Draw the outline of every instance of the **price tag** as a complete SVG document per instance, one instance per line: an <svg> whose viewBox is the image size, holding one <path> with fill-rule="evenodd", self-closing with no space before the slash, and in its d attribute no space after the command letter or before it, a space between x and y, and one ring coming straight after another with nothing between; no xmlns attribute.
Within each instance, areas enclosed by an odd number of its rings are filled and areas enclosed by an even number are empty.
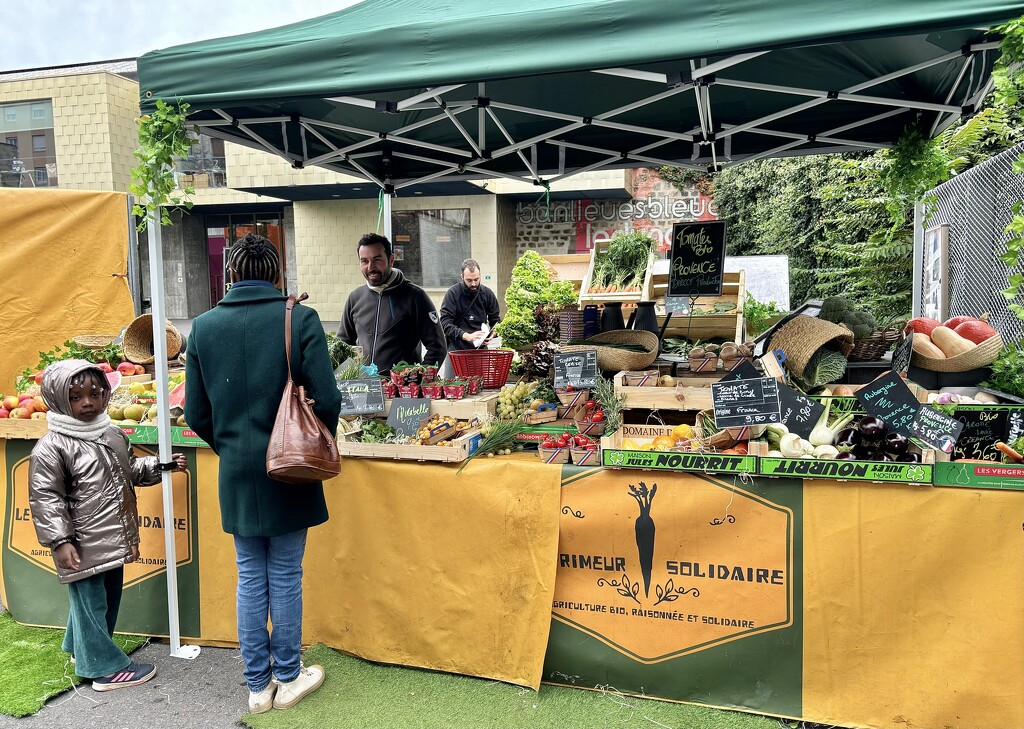
<svg viewBox="0 0 1024 729"><path fill-rule="evenodd" d="M857 389L855 396L867 413L882 420L888 428L908 437L912 435L911 426L921 405L899 375L893 371Z"/></svg>
<svg viewBox="0 0 1024 729"><path fill-rule="evenodd" d="M964 459L1001 460L1001 454L995 447L995 442L1004 441L1011 444L1018 436L1012 436L1021 426L1020 420L1024 409L996 407L957 406L954 417L962 424L962 430L952 452L953 460ZM1019 434L1024 434L1022 429Z"/></svg>
<svg viewBox="0 0 1024 729"><path fill-rule="evenodd" d="M725 221L708 222L678 222L673 224L672 233L668 295L684 297L702 295L720 295L722 291L726 246Z"/></svg>
<svg viewBox="0 0 1024 729"><path fill-rule="evenodd" d="M341 415L348 415L367 414L383 412L385 408L384 398L380 379L354 379L352 380L337 380L337 386L341 396Z"/></svg>
<svg viewBox="0 0 1024 729"><path fill-rule="evenodd" d="M825 409L824 405L808 397L785 385L779 385L779 395L781 410L781 421L790 431L798 434L801 438L808 439L819 418Z"/></svg>
<svg viewBox="0 0 1024 729"><path fill-rule="evenodd" d="M914 439L929 446L947 453L952 453L957 440L965 425L957 419L933 408L928 406L921 406L918 411L911 426L911 432Z"/></svg>
<svg viewBox="0 0 1024 729"><path fill-rule="evenodd" d="M667 296L665 298L665 308L667 313L686 315L690 313L690 299L686 296Z"/></svg>
<svg viewBox="0 0 1024 729"><path fill-rule="evenodd" d="M598 370L596 349L587 349L576 352L556 353L554 357L554 389L559 390L563 389L568 385L578 388L590 388L596 386Z"/></svg>
<svg viewBox="0 0 1024 729"><path fill-rule="evenodd" d="M396 398L392 400L387 422L395 431L406 436L415 436L422 421L428 418L430 413L431 400L427 398Z"/></svg>
<svg viewBox="0 0 1024 729"><path fill-rule="evenodd" d="M773 378L762 377L757 379L737 380L711 384L715 423L718 428L757 425L763 425L780 422L781 415L778 388L778 382Z"/></svg>
<svg viewBox="0 0 1024 729"><path fill-rule="evenodd" d="M908 373L911 361L913 350L914 331L910 331L901 343L897 346L892 355L891 362L891 370L899 374L904 375Z"/></svg>

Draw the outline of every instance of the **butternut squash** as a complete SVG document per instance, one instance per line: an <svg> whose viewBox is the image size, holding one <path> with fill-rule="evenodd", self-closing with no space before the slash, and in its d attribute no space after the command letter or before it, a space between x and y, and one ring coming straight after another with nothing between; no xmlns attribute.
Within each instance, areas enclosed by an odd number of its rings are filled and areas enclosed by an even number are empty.
<svg viewBox="0 0 1024 729"><path fill-rule="evenodd" d="M975 343L961 336L948 327L941 326L935 328L931 335L932 342L944 353L947 358L951 358L969 351L977 346Z"/></svg>
<svg viewBox="0 0 1024 729"><path fill-rule="evenodd" d="M919 332L915 332L913 340L913 350L918 354L925 357L937 359L945 359L945 354L933 342L930 336Z"/></svg>

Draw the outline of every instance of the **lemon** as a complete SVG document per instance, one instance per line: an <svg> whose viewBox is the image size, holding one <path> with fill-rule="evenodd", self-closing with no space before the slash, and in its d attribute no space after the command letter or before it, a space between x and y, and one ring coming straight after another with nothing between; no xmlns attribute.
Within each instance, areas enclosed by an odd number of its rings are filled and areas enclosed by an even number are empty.
<svg viewBox="0 0 1024 729"><path fill-rule="evenodd" d="M627 438L622 441L619 448L626 450L637 450L638 448L637 444L632 440Z"/></svg>
<svg viewBox="0 0 1024 729"><path fill-rule="evenodd" d="M675 439L689 439L695 436L694 428L692 426L685 424L681 424L674 427L672 431L672 437Z"/></svg>
<svg viewBox="0 0 1024 729"><path fill-rule="evenodd" d="M128 392L131 394L136 395L144 393L146 389L142 383L138 382L133 382L128 385Z"/></svg>

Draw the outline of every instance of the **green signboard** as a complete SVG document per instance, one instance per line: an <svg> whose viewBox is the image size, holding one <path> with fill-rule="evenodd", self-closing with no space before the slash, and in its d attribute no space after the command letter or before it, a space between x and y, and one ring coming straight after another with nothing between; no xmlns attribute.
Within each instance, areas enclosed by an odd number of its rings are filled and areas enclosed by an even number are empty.
<svg viewBox="0 0 1024 729"><path fill-rule="evenodd" d="M756 457L752 456L723 455L717 454L709 455L690 453L607 449L602 449L602 466L609 468L643 469L709 473L757 473Z"/></svg>
<svg viewBox="0 0 1024 729"><path fill-rule="evenodd" d="M997 463L979 463L948 462L936 464L934 482L936 486L968 488L977 488L1011 490L1024 490L1024 467Z"/></svg>
<svg viewBox="0 0 1024 729"><path fill-rule="evenodd" d="M817 478L837 480L849 480L906 483L932 485L933 469L932 464L855 461L818 460L814 459L761 457L759 461L759 474L765 476L782 476L800 478Z"/></svg>

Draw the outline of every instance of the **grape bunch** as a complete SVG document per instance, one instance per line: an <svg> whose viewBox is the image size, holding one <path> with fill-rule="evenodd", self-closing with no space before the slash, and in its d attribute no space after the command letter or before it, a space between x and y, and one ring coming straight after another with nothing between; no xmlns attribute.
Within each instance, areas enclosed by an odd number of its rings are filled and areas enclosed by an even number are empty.
<svg viewBox="0 0 1024 729"><path fill-rule="evenodd" d="M531 394L538 385L537 382L521 382L514 384L505 384L498 394L498 401L496 412L498 418L504 420L510 420L518 418L524 411Z"/></svg>

